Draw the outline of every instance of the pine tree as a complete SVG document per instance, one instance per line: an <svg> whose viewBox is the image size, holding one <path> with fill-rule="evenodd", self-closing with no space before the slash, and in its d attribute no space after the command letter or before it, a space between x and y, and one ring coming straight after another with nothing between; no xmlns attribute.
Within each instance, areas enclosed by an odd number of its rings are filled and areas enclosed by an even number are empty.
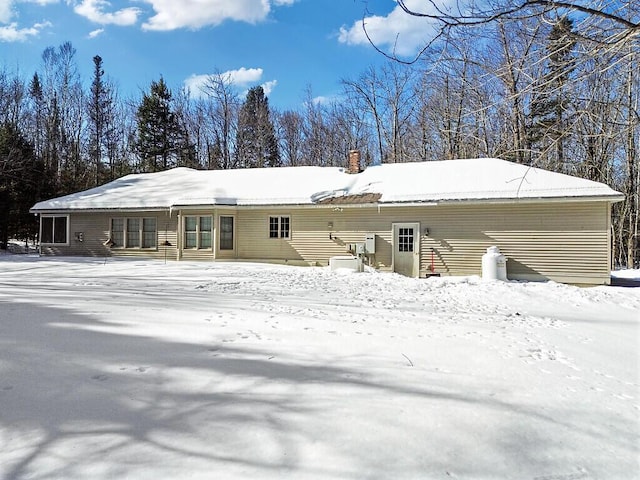
<svg viewBox="0 0 640 480"><path fill-rule="evenodd" d="M528 132L528 138L530 146L539 152L538 158L544 166L560 171L565 170L564 139L567 133L567 119L571 104L571 100L567 88L571 73L575 67L573 52L576 42L573 32L573 21L567 17L562 17L553 26L549 34L546 50L546 65L545 72L538 86L531 104L530 121Z"/></svg>
<svg viewBox="0 0 640 480"><path fill-rule="evenodd" d="M153 172L166 170L181 165L188 164L193 154L193 147L184 128L180 124L176 115L172 109L172 94L161 76L158 82L152 81L149 93L145 93L137 111L137 134L136 149L141 161L141 172Z"/></svg>
<svg viewBox="0 0 640 480"><path fill-rule="evenodd" d="M14 236L22 239L35 238L37 230L37 222L29 212L29 208L43 195L43 184L46 180L44 165L35 155L33 147L13 123L5 123L0 126L0 245L5 248L9 238Z"/></svg>
<svg viewBox="0 0 640 480"><path fill-rule="evenodd" d="M33 139L35 154L40 157L42 157L44 152L44 137L43 133L45 122L45 107L44 96L40 79L38 74L35 72L29 85L29 97L31 100L32 106L31 110L32 116L31 131L32 129L31 138Z"/></svg>
<svg viewBox="0 0 640 480"><path fill-rule="evenodd" d="M239 113L235 156L236 154L236 164L241 167L273 167L280 166L281 162L274 125L270 117L268 99L264 94L263 87L259 86L250 89Z"/></svg>
<svg viewBox="0 0 640 480"><path fill-rule="evenodd" d="M103 161L103 145L105 142L105 131L110 123L109 114L112 110L112 99L108 88L103 79L104 73L103 64L103 60L99 55L93 56L94 70L94 77L91 85L90 94L90 98L87 106L89 119L90 141L90 154L95 170L95 176L94 181L96 186L102 184L105 179Z"/></svg>

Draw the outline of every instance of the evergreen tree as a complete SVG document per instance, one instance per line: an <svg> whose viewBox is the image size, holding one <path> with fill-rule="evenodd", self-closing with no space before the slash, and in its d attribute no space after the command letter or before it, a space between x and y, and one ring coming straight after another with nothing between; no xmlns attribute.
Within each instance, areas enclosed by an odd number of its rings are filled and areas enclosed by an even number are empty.
<svg viewBox="0 0 640 480"><path fill-rule="evenodd" d="M37 232L37 223L33 215L29 214L29 208L40 199L43 193L43 184L46 180L44 165L34 154L33 146L26 140L14 123L3 123L0 127L0 246L5 248L10 237L15 237L23 239L34 238Z"/></svg>
<svg viewBox="0 0 640 480"><path fill-rule="evenodd" d="M172 109L172 94L161 76L158 82L152 81L149 94L144 93L142 101L137 110L137 134L136 149L141 161L141 172L153 172L166 170L181 165L186 165L193 163L194 151L185 129L181 124L178 117Z"/></svg>
<svg viewBox="0 0 640 480"><path fill-rule="evenodd" d="M90 91L90 98L87 106L89 119L90 141L90 154L95 170L95 175L94 182L96 186L100 185L107 177L104 172L103 157L103 146L105 142L105 132L110 123L109 115L112 110L112 99L108 87L105 83L103 78L104 74L103 61L99 55L93 56L94 70L94 75Z"/></svg>
<svg viewBox="0 0 640 480"><path fill-rule="evenodd" d="M45 122L45 104L43 90L38 73L34 73L28 91L31 102L31 136L34 147L35 153L37 156L42 158L44 153L44 141L45 139L43 133Z"/></svg>
<svg viewBox="0 0 640 480"><path fill-rule="evenodd" d="M250 89L239 113L235 156L236 154L236 164L241 167L273 167L280 166L281 162L274 125L270 117L268 99L264 94L263 87L259 86Z"/></svg>
<svg viewBox="0 0 640 480"><path fill-rule="evenodd" d="M573 21L567 17L561 17L552 27L548 37L548 43L546 49L546 65L545 72L538 85L531 104L530 116L531 120L528 132L528 138L531 148L538 151L538 159L542 166L559 171L566 171L565 164L564 144L567 133L567 119L571 104L571 98L567 88L571 73L575 67L573 52L576 43L573 31Z"/></svg>

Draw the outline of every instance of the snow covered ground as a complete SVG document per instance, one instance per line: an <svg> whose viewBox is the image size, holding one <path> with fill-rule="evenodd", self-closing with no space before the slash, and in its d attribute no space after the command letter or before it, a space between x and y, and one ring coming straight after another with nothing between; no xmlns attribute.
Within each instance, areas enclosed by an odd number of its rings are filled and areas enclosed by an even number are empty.
<svg viewBox="0 0 640 480"><path fill-rule="evenodd" d="M477 277L420 280L379 273L339 274L325 269L234 263L182 263L115 259L59 259L8 255L0 257L0 478L5 479L417 479L631 479L640 477L640 380L639 375L640 289L611 287L581 288L552 283L484 282Z"/></svg>
<svg viewBox="0 0 640 480"><path fill-rule="evenodd" d="M634 269L636 270L629 269L627 270L621 270L612 272L612 276L619 278L623 278L632 279L640 281L640 270Z"/></svg>

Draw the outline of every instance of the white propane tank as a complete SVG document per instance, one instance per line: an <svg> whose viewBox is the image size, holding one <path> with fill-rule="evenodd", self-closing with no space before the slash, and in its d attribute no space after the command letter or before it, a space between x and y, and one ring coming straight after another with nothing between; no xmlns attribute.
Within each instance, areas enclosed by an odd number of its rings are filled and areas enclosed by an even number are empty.
<svg viewBox="0 0 640 480"><path fill-rule="evenodd" d="M506 258L500 251L498 247L493 246L488 248L487 249L487 253L482 256L482 278L485 280L500 280L505 281L507 280L506 265Z"/></svg>

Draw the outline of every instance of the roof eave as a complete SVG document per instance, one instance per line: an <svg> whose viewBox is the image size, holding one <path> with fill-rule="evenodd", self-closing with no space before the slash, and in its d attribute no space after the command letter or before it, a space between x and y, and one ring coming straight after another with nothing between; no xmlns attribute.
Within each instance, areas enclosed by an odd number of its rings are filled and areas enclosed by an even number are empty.
<svg viewBox="0 0 640 480"><path fill-rule="evenodd" d="M434 206L444 204L493 204L516 203L556 203L606 201L613 203L624 201L625 196L621 194L613 195L561 196L549 197L543 196L531 197L478 198L474 199L467 198L453 199L432 199L399 201L399 200L358 203L333 204L329 203L303 203L299 202L287 203L239 204L205 203L201 204L146 207L75 208L47 208L39 209L33 208L28 211L33 214L66 214L75 212L98 213L129 212L152 212L178 210L198 210L214 208L238 208L249 209L272 208L311 208L334 209L381 207Z"/></svg>
<svg viewBox="0 0 640 480"><path fill-rule="evenodd" d="M546 196L530 197L478 198L474 199L470 198L448 199L412 200L404 201L382 201L378 204L382 206L410 206L419 205L426 206L448 204L493 204L516 203L538 203L542 202L553 203L582 202L605 201L613 203L624 201L624 195L594 195L590 196L560 196L552 197Z"/></svg>
<svg viewBox="0 0 640 480"><path fill-rule="evenodd" d="M137 212L148 212L169 211L171 207L158 206L154 207L123 207L79 208L75 207L63 208L32 208L28 211L34 215L41 214L67 214L76 212L97 213L108 213L124 211Z"/></svg>

